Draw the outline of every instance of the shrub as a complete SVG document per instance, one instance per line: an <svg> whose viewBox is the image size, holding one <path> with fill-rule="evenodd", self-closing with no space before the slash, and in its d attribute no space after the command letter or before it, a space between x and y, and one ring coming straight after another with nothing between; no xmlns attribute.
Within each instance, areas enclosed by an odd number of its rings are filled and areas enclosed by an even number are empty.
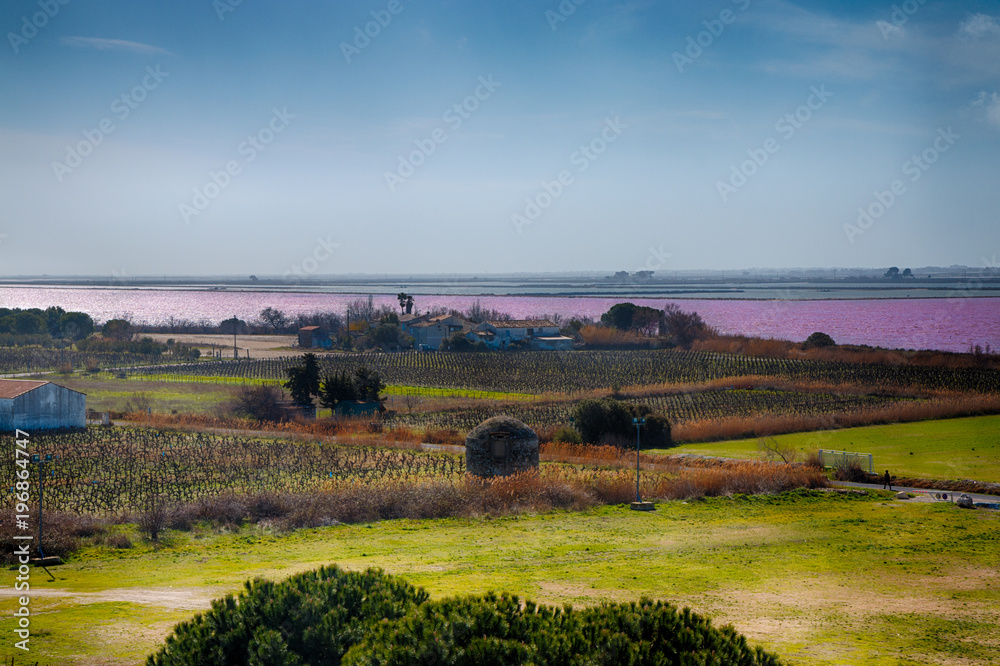
<svg viewBox="0 0 1000 666"><path fill-rule="evenodd" d="M780 663L774 656L748 646L744 637L729 627L714 629L709 620L687 610L680 611L668 603L643 599L639 603L609 604L580 611L547 607L526 600L523 606L517 596L491 594L424 603L415 613L391 622L377 624L374 631L346 653L343 664L353 666L412 663L469 665L530 663L539 664L616 664L665 663L769 665Z"/></svg>
<svg viewBox="0 0 1000 666"><path fill-rule="evenodd" d="M151 541L158 541L161 534L165 528L167 523L168 512L162 501L155 497L151 502L149 508L140 514L137 523L138 530L144 537Z"/></svg>
<svg viewBox="0 0 1000 666"><path fill-rule="evenodd" d="M580 444L582 440L579 432L573 428L568 426L559 426L552 435L551 441L573 444Z"/></svg>
<svg viewBox="0 0 1000 666"><path fill-rule="evenodd" d="M195 664L340 664L355 666L382 664L450 664L474 666L522 663L551 664L635 664L642 663L737 664L744 666L778 666L778 658L758 648L751 648L744 637L730 627L715 628L708 619L664 602L643 599L637 603L609 604L582 610L547 607L505 593L430 601L426 592L377 569L351 573L332 566L294 576L278 584L260 579L245 583L243 592L213 601L211 610L177 626L162 648L147 659L147 666L167 666Z"/></svg>
<svg viewBox="0 0 1000 666"><path fill-rule="evenodd" d="M213 601L211 610L177 626L162 648L147 659L147 666L175 666L195 664L339 664L346 651L370 633L377 622L397 620L428 599L427 593L400 579L371 568L364 572L346 572L335 565L294 576L280 583L258 579L246 582L241 594Z"/></svg>
<svg viewBox="0 0 1000 666"><path fill-rule="evenodd" d="M853 482L871 482L871 476L863 469L858 461L853 459L849 460L839 459L837 463L834 467L834 478L837 480Z"/></svg>
<svg viewBox="0 0 1000 666"><path fill-rule="evenodd" d="M579 402L574 410L574 424L583 440L589 443L600 443L608 435L627 436L632 428L632 414L627 405L620 401L612 399L586 399Z"/></svg>
<svg viewBox="0 0 1000 666"><path fill-rule="evenodd" d="M236 391L230 411L236 417L247 417L260 421L276 422L281 420L282 412L280 405L282 394L281 389L273 385L245 385Z"/></svg>
<svg viewBox="0 0 1000 666"><path fill-rule="evenodd" d="M427 443L438 444L443 444L462 445L465 441L458 431L453 429L438 429L436 430L426 430L424 434L423 441Z"/></svg>
<svg viewBox="0 0 1000 666"><path fill-rule="evenodd" d="M813 332L806 340L803 346L806 349L836 346L836 344L832 337L822 332Z"/></svg>
<svg viewBox="0 0 1000 666"><path fill-rule="evenodd" d="M596 444L610 444L616 446L632 447L635 443L636 427L632 419L639 417L647 419L640 438L644 448L664 448L672 445L670 422L663 416L653 414L647 405L630 405L618 400L606 398L599 400L588 399L580 402L574 411L574 423L583 441Z"/></svg>
<svg viewBox="0 0 1000 666"><path fill-rule="evenodd" d="M148 414L152 407L153 402L151 397L148 393L142 392L135 392L124 402L123 412L126 414Z"/></svg>

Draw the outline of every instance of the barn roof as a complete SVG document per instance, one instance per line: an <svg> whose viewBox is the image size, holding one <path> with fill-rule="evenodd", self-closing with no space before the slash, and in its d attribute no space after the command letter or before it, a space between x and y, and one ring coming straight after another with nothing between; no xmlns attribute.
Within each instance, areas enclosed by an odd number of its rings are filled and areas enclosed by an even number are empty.
<svg viewBox="0 0 1000 666"><path fill-rule="evenodd" d="M25 380L0 380L0 399L13 399L30 391L49 383L48 381Z"/></svg>
<svg viewBox="0 0 1000 666"><path fill-rule="evenodd" d="M49 381L27 380L10 380L0 379L0 399L13 399L40 387L44 385L54 383ZM73 391L79 393L83 393L57 384L53 384L65 390Z"/></svg>

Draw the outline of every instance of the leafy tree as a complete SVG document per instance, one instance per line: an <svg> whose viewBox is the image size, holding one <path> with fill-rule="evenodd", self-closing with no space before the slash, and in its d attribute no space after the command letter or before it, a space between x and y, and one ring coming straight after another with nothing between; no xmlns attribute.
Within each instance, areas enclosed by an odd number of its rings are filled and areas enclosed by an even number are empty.
<svg viewBox="0 0 1000 666"><path fill-rule="evenodd" d="M275 422L281 420L282 412L280 406L282 395L281 391L278 387L271 385L261 385L257 386L245 385L238 390L234 398L232 411L237 415L246 416L261 421L268 421Z"/></svg>
<svg viewBox="0 0 1000 666"><path fill-rule="evenodd" d="M355 400L358 398L358 394L353 377L345 372L328 376L322 381L319 396L321 405L327 408L334 409L339 402L344 401Z"/></svg>
<svg viewBox="0 0 1000 666"><path fill-rule="evenodd" d="M61 317L67 313L62 307L54 306L46 309L42 314L46 321L46 328L49 334L53 337L61 337L60 322Z"/></svg>
<svg viewBox="0 0 1000 666"><path fill-rule="evenodd" d="M234 316L234 317L224 320L220 322L219 329L221 333L230 335L237 334L246 334L248 330L246 322Z"/></svg>
<svg viewBox="0 0 1000 666"><path fill-rule="evenodd" d="M380 397L380 394L386 387L377 372L371 370L366 366L360 366L355 371L354 384L359 399L364 400L383 402L384 398Z"/></svg>
<svg viewBox="0 0 1000 666"><path fill-rule="evenodd" d="M884 274L884 278L894 279L900 277L900 271L898 267L890 267Z"/></svg>
<svg viewBox="0 0 1000 666"><path fill-rule="evenodd" d="M277 332L285 328L289 322L287 315L283 312L277 309L271 307L267 307L261 311L259 316L261 321Z"/></svg>
<svg viewBox="0 0 1000 666"><path fill-rule="evenodd" d="M135 333L131 323L123 319L112 319L104 323L101 332L103 337L110 340L121 342L128 341L132 339Z"/></svg>
<svg viewBox="0 0 1000 666"><path fill-rule="evenodd" d="M408 348L412 346L413 342L413 338L402 331L398 324L390 323L381 323L369 331L362 340L361 345L364 348L378 347L384 350L392 350Z"/></svg>
<svg viewBox="0 0 1000 666"><path fill-rule="evenodd" d="M573 412L574 424L584 442L598 444L610 436L615 439L622 440L629 438L634 441L637 429L632 419L639 417L647 419L640 435L643 448L663 448L671 445L671 425L665 417L654 414L647 405L639 405L633 406L615 399L605 398L600 400L589 399L581 401Z"/></svg>
<svg viewBox="0 0 1000 666"><path fill-rule="evenodd" d="M299 405L308 406L313 405L313 397L319 393L320 387L319 369L316 354L308 353L302 356L303 364L287 368L286 373L289 378L283 385L289 392L294 402Z"/></svg>
<svg viewBox="0 0 1000 666"><path fill-rule="evenodd" d="M608 312L601 316L602 323L624 331L634 330L651 334L655 333L664 314L659 310L645 306L638 306L630 302L615 304Z"/></svg>
<svg viewBox="0 0 1000 666"><path fill-rule="evenodd" d="M584 441L589 443L598 444L608 435L627 436L632 428L632 415L626 404L620 401L607 398L603 399L586 399L579 402L573 412L574 424Z"/></svg>
<svg viewBox="0 0 1000 666"><path fill-rule="evenodd" d="M460 352L481 351L485 351L487 347L484 342L480 341L472 342L466 336L466 334L460 331L456 331L442 341L440 348L444 351Z"/></svg>
<svg viewBox="0 0 1000 666"><path fill-rule="evenodd" d="M59 320L59 330L61 337L75 341L85 338L95 331L95 325L93 320L87 313L77 312L70 312L62 315Z"/></svg>
<svg viewBox="0 0 1000 666"><path fill-rule="evenodd" d="M601 316L601 322L605 324L624 331L631 329L633 319L637 306L630 302L616 304Z"/></svg>
<svg viewBox="0 0 1000 666"><path fill-rule="evenodd" d="M804 344L804 348L808 349L812 348L834 346L836 344L832 337L825 333L821 332L813 332L806 340Z"/></svg>
<svg viewBox="0 0 1000 666"><path fill-rule="evenodd" d="M684 312L675 303L668 303L663 312L663 323L661 327L661 333L669 336L677 346L685 349L690 347L693 341L711 334L711 330L696 312Z"/></svg>
<svg viewBox="0 0 1000 666"><path fill-rule="evenodd" d="M902 278L915 278L910 268L905 268L902 273Z"/></svg>

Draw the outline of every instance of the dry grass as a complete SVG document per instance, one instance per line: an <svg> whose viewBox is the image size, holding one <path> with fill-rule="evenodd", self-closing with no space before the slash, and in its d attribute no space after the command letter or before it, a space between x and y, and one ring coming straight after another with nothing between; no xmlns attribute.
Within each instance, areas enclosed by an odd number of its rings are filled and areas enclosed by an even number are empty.
<svg viewBox="0 0 1000 666"><path fill-rule="evenodd" d="M1000 413L1000 395L959 394L952 397L916 402L907 402L859 409L836 414L818 415L791 415L764 417L736 417L680 423L672 428L672 438L677 443L701 442L771 436L780 434L884 424Z"/></svg>
<svg viewBox="0 0 1000 666"><path fill-rule="evenodd" d="M280 530L391 519L495 516L560 509L578 510L602 504L621 504L635 499L635 475L631 469L579 468L567 465L556 465L511 476L485 479L470 476L413 481L381 481L367 484L357 480L333 480L315 491L292 493L227 494L204 497L189 503L157 506L157 534L150 535L147 514L110 516L103 518L60 512L47 513L44 545L47 555L68 555L86 543L124 549L132 544L114 525L137 522L140 530L155 539L163 528L186 530L201 522L217 525L239 525L245 523L263 523ZM820 472L796 465L772 465L750 462L733 462L713 468L691 469L668 467L673 471L642 474L640 493L647 499L686 499L703 496L774 493L797 488L825 487L827 478ZM9 522L0 523L0 544L8 561L14 556L14 530ZM610 447L589 447L597 460L611 459Z"/></svg>
<svg viewBox="0 0 1000 666"><path fill-rule="evenodd" d="M775 358L798 359L865 364L880 364L956 368L1000 368L1000 355L959 353L928 350L918 351L905 351L849 345L804 349L803 344L786 340L729 335L718 335L695 341L692 345L692 350L699 351L736 354Z"/></svg>

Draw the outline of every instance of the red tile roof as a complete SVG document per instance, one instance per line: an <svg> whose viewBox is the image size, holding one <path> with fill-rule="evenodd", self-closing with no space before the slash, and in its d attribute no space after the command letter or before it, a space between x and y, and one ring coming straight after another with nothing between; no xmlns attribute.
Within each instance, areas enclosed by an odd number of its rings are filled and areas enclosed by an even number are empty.
<svg viewBox="0 0 1000 666"><path fill-rule="evenodd" d="M0 380L0 399L12 399L24 394L39 387L49 383L48 381L25 380Z"/></svg>

